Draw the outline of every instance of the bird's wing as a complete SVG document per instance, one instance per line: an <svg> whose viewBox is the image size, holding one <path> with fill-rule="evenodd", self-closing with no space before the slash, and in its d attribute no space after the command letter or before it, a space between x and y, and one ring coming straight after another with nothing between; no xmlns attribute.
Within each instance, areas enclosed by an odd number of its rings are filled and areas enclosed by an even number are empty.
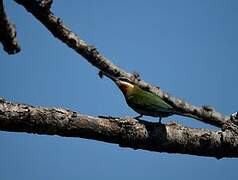
<svg viewBox="0 0 238 180"><path fill-rule="evenodd" d="M146 111L159 112L157 111L164 112L172 112L173 109L172 106L171 106L162 100L162 98L156 95L149 92L143 91L143 93L137 93L139 92L130 95L129 97L128 95L128 102L132 102L134 107L138 109L143 109Z"/></svg>

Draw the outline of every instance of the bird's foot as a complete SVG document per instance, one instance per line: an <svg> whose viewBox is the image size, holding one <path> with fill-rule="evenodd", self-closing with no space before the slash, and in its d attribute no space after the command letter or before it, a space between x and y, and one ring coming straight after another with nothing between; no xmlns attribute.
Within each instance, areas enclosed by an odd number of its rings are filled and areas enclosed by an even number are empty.
<svg viewBox="0 0 238 180"><path fill-rule="evenodd" d="M163 124L161 122L162 118L160 116L159 121L159 125Z"/></svg>

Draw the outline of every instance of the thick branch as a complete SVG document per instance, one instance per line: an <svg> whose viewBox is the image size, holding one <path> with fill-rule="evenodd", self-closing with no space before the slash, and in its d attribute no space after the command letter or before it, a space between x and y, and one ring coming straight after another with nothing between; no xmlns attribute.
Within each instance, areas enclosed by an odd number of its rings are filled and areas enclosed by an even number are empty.
<svg viewBox="0 0 238 180"><path fill-rule="evenodd" d="M19 52L20 51L20 47L18 41L17 41L15 25L9 21L4 10L3 0L0 0L0 42L2 42L4 50L9 54L15 54Z"/></svg>
<svg viewBox="0 0 238 180"><path fill-rule="evenodd" d="M142 149L151 151L187 154L220 158L225 157L238 157L238 139L233 127L228 125L223 131L211 131L204 129L187 128L175 123L171 123L167 125L143 121L140 121L130 118L94 117L80 114L69 110L57 108L47 108L35 107L23 104L9 103L2 99L0 102L0 130L7 131L33 133L40 134L55 135L71 137L78 137L92 139L111 143L118 144L122 147L128 147L136 149Z"/></svg>
<svg viewBox="0 0 238 180"><path fill-rule="evenodd" d="M111 77L111 76L116 77L122 76L133 79L139 86L157 94L161 96L164 100L170 104L179 111L181 112L180 115L194 118L207 123L220 127L226 122L229 118L214 110L214 109L203 107L197 107L174 97L143 81L129 73L126 72L117 66L112 63L105 57L94 47L88 44L64 25L60 19L52 14L49 9L42 7L39 2L34 1L30 0L14 0L18 3L22 5L40 21L52 34L77 52L85 58L90 63L95 66L103 72L106 76Z"/></svg>

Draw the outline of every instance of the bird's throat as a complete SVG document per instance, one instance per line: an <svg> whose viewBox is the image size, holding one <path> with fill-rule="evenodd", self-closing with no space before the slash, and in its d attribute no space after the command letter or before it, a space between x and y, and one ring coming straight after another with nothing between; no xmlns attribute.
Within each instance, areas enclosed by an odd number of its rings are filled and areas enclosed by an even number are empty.
<svg viewBox="0 0 238 180"><path fill-rule="evenodd" d="M129 95L127 94L131 94L129 93L132 92L134 88L134 85L131 84L126 82L121 82L117 84L119 85L118 86L123 93L124 94Z"/></svg>

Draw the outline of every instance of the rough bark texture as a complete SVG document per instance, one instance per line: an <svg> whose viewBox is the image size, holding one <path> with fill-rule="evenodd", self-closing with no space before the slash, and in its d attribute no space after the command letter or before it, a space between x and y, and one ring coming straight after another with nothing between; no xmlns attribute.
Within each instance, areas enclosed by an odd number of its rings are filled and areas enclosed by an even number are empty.
<svg viewBox="0 0 238 180"><path fill-rule="evenodd" d="M214 109L207 106L199 107L190 104L184 101L174 97L156 87L153 86L145 82L138 77L130 73L128 73L112 63L105 57L93 46L87 43L65 26L61 20L50 12L49 8L45 8L44 6L41 6L41 3L33 0L14 0L18 3L23 6L43 24L55 37L59 39L77 52L85 58L89 62L100 70L101 74L105 75L109 77L117 77L121 76L125 77L130 78L137 84L141 87L146 89L157 94L163 98L166 102L181 112L180 115L194 118L201 121L218 127L222 127L229 119L229 118L214 110Z"/></svg>
<svg viewBox="0 0 238 180"><path fill-rule="evenodd" d="M34 107L29 105L23 104L9 103L2 99L0 101L0 130L6 131L23 132L41 134L55 135L71 137L78 137L98 140L110 143L118 144L122 147L129 147L135 149L142 149L151 151L187 154L220 158L225 157L238 157L238 149L237 126L231 122L228 122L221 131L210 131L206 129L187 128L182 126L177 123L173 122L167 125L162 124L136 120L131 118L94 117L80 114L69 110L58 108L50 108Z"/></svg>
<svg viewBox="0 0 238 180"><path fill-rule="evenodd" d="M16 37L16 32L15 25L9 21L4 10L3 0L0 0L0 42L2 43L3 47L4 50L9 54L15 54L19 52L20 51L20 47Z"/></svg>

